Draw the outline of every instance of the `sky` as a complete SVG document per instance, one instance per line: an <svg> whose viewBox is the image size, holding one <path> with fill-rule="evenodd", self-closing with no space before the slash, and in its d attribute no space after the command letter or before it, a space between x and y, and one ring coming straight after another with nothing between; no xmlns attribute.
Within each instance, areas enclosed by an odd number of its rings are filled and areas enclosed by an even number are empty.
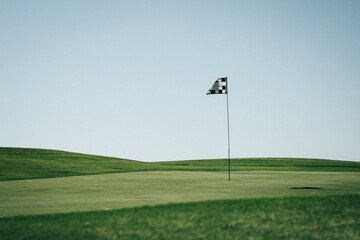
<svg viewBox="0 0 360 240"><path fill-rule="evenodd" d="M307 0L301 1L242 1L220 0L143 1L137 0L101 1L39 0L0 0L0 147L24 147L53 149L147 161L162 161L219 158L227 158L227 140L226 95L206 95L207 91L218 77L228 77L231 158L256 157L302 157L360 161L360 1Z"/></svg>

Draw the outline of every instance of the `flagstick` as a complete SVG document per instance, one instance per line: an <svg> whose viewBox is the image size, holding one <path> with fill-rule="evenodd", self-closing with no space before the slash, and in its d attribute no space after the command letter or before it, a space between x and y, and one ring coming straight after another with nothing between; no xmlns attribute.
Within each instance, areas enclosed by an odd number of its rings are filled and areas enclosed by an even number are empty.
<svg viewBox="0 0 360 240"><path fill-rule="evenodd" d="M228 138L228 179L230 182L230 137L229 132L230 134L229 127L229 107L228 94L228 90L227 93L227 120ZM228 88L228 80L227 82L227 90Z"/></svg>

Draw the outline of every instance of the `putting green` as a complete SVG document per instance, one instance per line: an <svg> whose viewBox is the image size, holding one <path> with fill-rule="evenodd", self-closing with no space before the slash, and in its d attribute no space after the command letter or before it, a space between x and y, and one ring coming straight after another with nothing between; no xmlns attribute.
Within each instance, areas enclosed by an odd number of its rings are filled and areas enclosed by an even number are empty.
<svg viewBox="0 0 360 240"><path fill-rule="evenodd" d="M153 171L149 172L120 173L56 178L0 182L0 217L21 215L38 214L111 209L179 202L201 201L210 200L267 197L296 196L321 195L353 193L360 193L360 172L274 172L268 171L232 172L232 180L228 181L226 172ZM302 187L319 188L321 189L289 189Z"/></svg>

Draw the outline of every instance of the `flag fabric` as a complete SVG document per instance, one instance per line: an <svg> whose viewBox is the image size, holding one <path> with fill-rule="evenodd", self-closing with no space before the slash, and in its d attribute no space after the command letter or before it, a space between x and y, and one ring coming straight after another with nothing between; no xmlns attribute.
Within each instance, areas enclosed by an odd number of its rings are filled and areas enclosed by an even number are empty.
<svg viewBox="0 0 360 240"><path fill-rule="evenodd" d="M227 94L227 77L223 77L225 78L218 78L214 83L212 87L208 90L207 95L214 94Z"/></svg>

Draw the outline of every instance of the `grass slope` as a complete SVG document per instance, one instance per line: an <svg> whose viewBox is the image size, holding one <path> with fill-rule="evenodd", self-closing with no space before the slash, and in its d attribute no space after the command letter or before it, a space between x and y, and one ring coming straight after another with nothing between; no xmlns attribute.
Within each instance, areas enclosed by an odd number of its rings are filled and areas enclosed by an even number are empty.
<svg viewBox="0 0 360 240"><path fill-rule="evenodd" d="M52 150L21 148L8 148L0 147L0 181L43 178L84 175L107 173L133 172L140 171L227 171L227 160L223 159L183 161L159 162L148 163L144 162L115 158ZM353 162L329 160L313 159L283 158L250 158L245 159L231 159L231 169L234 171L300 171L360 172L360 162Z"/></svg>
<svg viewBox="0 0 360 240"><path fill-rule="evenodd" d="M360 162L343 161L319 159L297 158L231 158L231 170L236 171L305 171L328 172L360 172ZM201 170L206 171L210 170L217 171L228 171L228 159L213 159L211 160L195 160L181 161L161 162L161 167L170 166L175 169L182 170L190 169L188 170Z"/></svg>
<svg viewBox="0 0 360 240"><path fill-rule="evenodd" d="M2 239L77 239L129 239L133 240L140 239L163 239L180 240L196 239L200 240L243 239L343 239L360 239L360 195L340 195L336 196L323 196L257 199L248 199L165 205L158 206L105 211L33 216L6 218L0 219L0 235Z"/></svg>
<svg viewBox="0 0 360 240"><path fill-rule="evenodd" d="M123 159L75 153L63 151L40 149L18 148L0 148L0 180L15 180L28 179L45 178L70 176L107 173L139 171L146 169L146 163Z"/></svg>

